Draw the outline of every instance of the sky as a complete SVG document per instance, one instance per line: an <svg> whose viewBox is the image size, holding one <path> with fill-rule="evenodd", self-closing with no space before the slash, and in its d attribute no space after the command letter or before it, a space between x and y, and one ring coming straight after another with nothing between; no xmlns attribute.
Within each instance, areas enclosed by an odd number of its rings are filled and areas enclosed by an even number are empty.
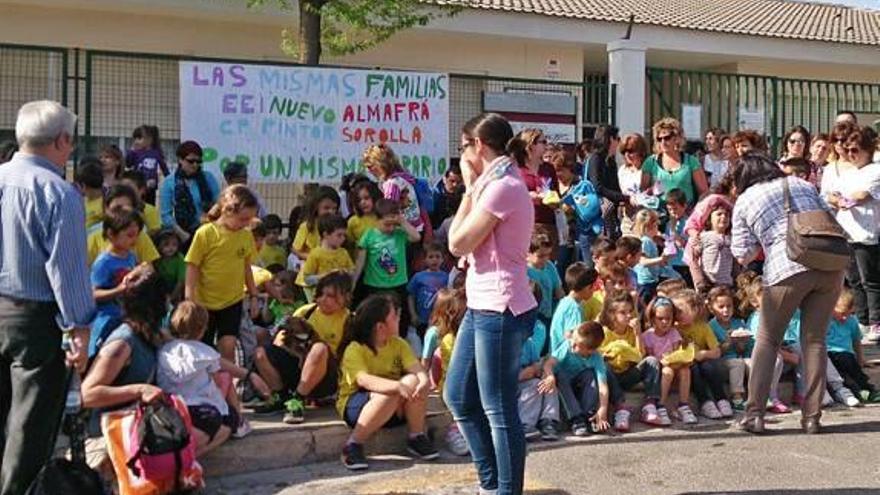
<svg viewBox="0 0 880 495"><path fill-rule="evenodd" d="M880 0L800 0L803 1L817 3L827 3L847 5L851 6L867 8L871 9L880 10Z"/></svg>

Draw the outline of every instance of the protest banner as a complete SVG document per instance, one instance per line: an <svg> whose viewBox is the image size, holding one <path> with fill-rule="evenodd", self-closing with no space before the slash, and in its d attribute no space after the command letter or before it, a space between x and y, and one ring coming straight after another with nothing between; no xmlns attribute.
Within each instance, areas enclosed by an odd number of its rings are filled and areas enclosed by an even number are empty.
<svg viewBox="0 0 880 495"><path fill-rule="evenodd" d="M361 156L367 145L384 143L392 147L405 167L417 177L432 178L440 176L447 168L449 141L449 79L446 74L372 70L341 69L182 61L179 68L180 90L181 139L198 141L205 150L205 170L218 175L230 161L246 162L251 182L338 182L345 174L361 170Z"/></svg>

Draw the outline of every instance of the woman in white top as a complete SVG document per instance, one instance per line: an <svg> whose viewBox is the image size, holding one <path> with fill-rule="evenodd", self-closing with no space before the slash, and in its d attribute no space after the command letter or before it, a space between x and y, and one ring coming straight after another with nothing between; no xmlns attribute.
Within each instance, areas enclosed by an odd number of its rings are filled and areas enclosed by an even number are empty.
<svg viewBox="0 0 880 495"><path fill-rule="evenodd" d="M861 324L869 326L868 338L874 340L880 339L880 163L873 163L873 155L877 148L878 134L869 126L853 129L841 146L851 167L846 170L827 170L823 178L823 195L828 203L837 210L836 219L848 234L855 260L847 274L847 280L856 297L856 314Z"/></svg>
<svg viewBox="0 0 880 495"><path fill-rule="evenodd" d="M727 172L729 165L728 159L723 156L722 149L722 144L726 133L721 128L711 128L706 132L704 141L707 152L704 158L703 167L708 176L709 180L710 188L715 186Z"/></svg>
<svg viewBox="0 0 880 495"><path fill-rule="evenodd" d="M640 190L643 161L648 157L648 145L643 136L637 133L633 133L623 137L619 149L624 158L624 165L618 169L618 178L621 191L633 199ZM623 231L628 231L632 223L632 219L639 208L631 201L624 206Z"/></svg>

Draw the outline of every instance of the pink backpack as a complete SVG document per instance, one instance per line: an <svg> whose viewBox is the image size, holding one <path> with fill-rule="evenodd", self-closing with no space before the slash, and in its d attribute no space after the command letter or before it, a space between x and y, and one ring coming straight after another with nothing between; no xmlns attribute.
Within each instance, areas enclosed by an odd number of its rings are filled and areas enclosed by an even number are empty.
<svg viewBox="0 0 880 495"><path fill-rule="evenodd" d="M180 486L182 473L191 471L195 463L196 442L195 437L191 434L192 426L188 410L182 399L174 395L165 395L164 397L150 404L139 403L129 434L130 440L127 466L135 476L152 482L172 481L176 486Z"/></svg>

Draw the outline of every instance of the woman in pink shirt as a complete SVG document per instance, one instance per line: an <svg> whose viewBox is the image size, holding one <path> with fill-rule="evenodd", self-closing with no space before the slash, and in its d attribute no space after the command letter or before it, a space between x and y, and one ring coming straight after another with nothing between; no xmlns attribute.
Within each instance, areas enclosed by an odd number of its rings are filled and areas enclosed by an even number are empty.
<svg viewBox="0 0 880 495"><path fill-rule="evenodd" d="M534 207L519 169L506 153L508 143L514 136L509 124L501 115L489 113L474 118L463 126L461 141L461 167L465 193L450 228L449 247L454 256L467 256L468 266L466 281L468 309L459 329L446 380L445 399L469 445L478 472L481 493L522 494L525 459L525 439L517 408L519 363L522 343L533 328L537 304L529 287L526 258L534 222Z"/></svg>

